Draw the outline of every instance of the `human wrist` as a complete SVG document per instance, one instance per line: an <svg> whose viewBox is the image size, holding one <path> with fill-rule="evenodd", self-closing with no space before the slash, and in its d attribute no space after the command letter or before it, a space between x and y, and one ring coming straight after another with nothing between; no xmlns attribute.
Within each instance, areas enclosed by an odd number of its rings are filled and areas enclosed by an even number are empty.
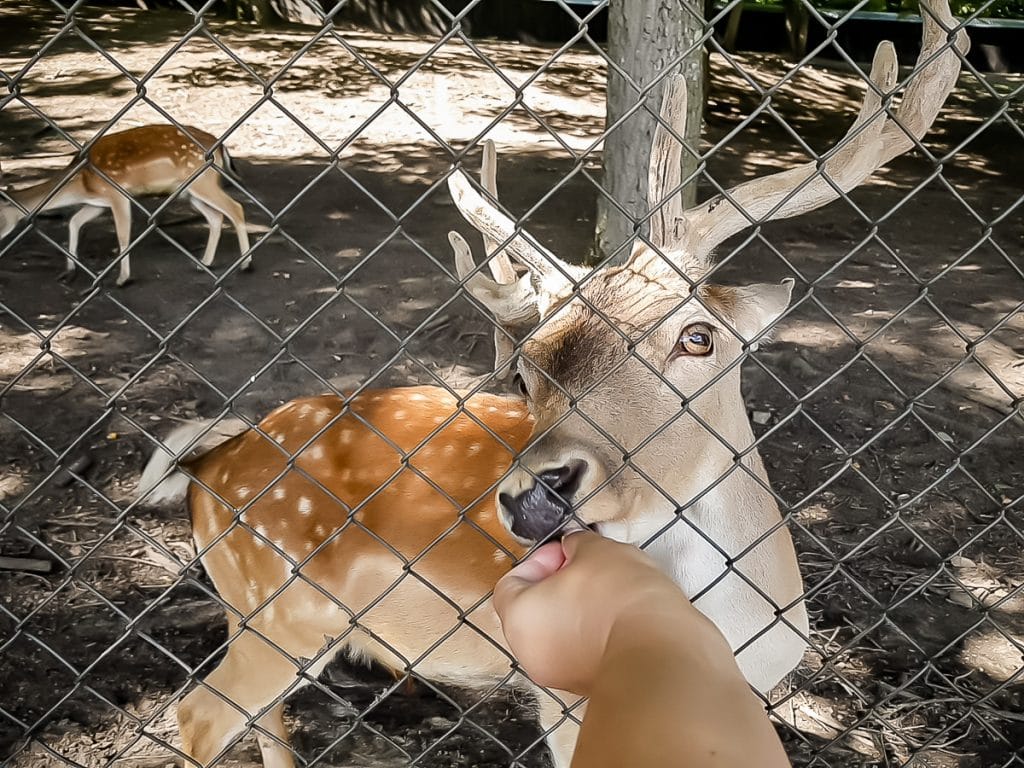
<svg viewBox="0 0 1024 768"><path fill-rule="evenodd" d="M612 625L600 662L601 667L613 665L624 658L657 660L658 664L679 663L687 666L698 665L702 672L720 677L742 678L728 642L715 625L681 597L682 605L671 601L655 606L638 607L622 613Z"/></svg>

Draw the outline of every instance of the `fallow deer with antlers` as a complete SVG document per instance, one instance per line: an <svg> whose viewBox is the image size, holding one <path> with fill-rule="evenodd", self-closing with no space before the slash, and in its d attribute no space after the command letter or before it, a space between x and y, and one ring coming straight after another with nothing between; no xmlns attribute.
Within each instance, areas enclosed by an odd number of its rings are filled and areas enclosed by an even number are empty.
<svg viewBox="0 0 1024 768"><path fill-rule="evenodd" d="M224 191L220 174L230 168L230 156L213 135L192 127L156 124L142 126L102 136L64 169L35 185L5 193L13 202L0 205L0 239L4 238L29 214L70 206L81 206L69 219L69 240L64 277L69 279L76 270L80 229L107 209L112 212L120 253L118 286L126 285L131 276L128 248L130 244L132 197L183 193L191 204L207 220L208 238L202 261L205 266L212 266L225 215L230 220L236 232L245 270L251 265L248 231L266 231L246 223L242 206Z"/></svg>
<svg viewBox="0 0 1024 768"><path fill-rule="evenodd" d="M210 765L250 727L257 731L265 767L290 768L294 763L282 717L284 696L319 673L339 651L429 679L472 686L507 681L530 688L505 649L489 596L496 581L530 545L574 520L614 539L643 544L729 639L750 685L766 693L801 661L809 625L797 560L747 419L740 388L740 361L788 307L792 282L728 287L707 282L713 248L752 224L801 214L838 198L923 137L956 81L967 42L943 0L929 0L925 12L921 57L897 109L887 107L898 76L894 49L884 42L876 53L861 114L835 150L803 166L747 182L688 211L681 207L679 154L686 95L683 79L674 79L667 92L650 162L651 245L638 244L626 264L589 271L560 260L510 220L458 170L448 181L461 214L482 234L499 282L481 274L463 237L450 235L461 283L517 344L521 398L420 387L364 391L352 396L321 396L287 402L253 427L209 449L205 425L188 425L171 436L145 469L140 492L162 502L187 496L200 558L227 609L230 640L225 658L178 706L184 753L202 766ZM569 766L576 737L571 696L533 688L556 767ZM485 149L484 191L495 197L493 152Z"/></svg>

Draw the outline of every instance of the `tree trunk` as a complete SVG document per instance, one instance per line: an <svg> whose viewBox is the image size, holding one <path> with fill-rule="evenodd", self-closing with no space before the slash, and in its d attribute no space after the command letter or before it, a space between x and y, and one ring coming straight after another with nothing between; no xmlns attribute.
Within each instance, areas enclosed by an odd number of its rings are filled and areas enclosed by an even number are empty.
<svg viewBox="0 0 1024 768"><path fill-rule="evenodd" d="M447 28L446 21L438 8L429 0L347 0L331 18L336 21L343 20L365 25L377 31L390 32L406 32L435 35L441 35ZM224 0L232 16L240 20L253 21L264 28L280 21L320 27L326 15L335 9L338 0Z"/></svg>
<svg viewBox="0 0 1024 768"><path fill-rule="evenodd" d="M612 130L604 143L604 187L611 200L600 197L596 233L597 257L622 261L630 252L628 244L638 231L647 232L646 222L638 228L637 220L646 216L648 165L652 139L667 74L680 73L687 79L688 93L686 144L695 150L699 147L701 117L704 101L702 69L703 65L703 46L696 44L703 32L702 0L611 0L608 13L608 53L614 65L608 68L607 125L611 126L639 103L641 90L658 81L642 101L646 105ZM687 179L696 166L696 160L684 150L682 179ZM690 205L695 199L695 183L684 190L685 204ZM629 77L624 77L615 70L619 67Z"/></svg>
<svg viewBox="0 0 1024 768"><path fill-rule="evenodd" d="M238 20L247 21L252 21L263 27L271 26L278 16L276 11L269 0L227 0L226 4L232 16Z"/></svg>

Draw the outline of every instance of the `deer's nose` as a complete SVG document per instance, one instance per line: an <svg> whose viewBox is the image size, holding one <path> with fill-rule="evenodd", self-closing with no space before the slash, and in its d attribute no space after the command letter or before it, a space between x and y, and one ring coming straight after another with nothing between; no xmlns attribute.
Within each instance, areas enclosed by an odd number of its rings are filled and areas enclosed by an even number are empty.
<svg viewBox="0 0 1024 768"><path fill-rule="evenodd" d="M510 529L517 536L523 539L537 541L547 538L559 528L572 513L572 498L578 490L588 466L585 461L577 460L562 466L545 469L539 473L533 485L516 496L505 493L499 494L499 501L510 519Z"/></svg>

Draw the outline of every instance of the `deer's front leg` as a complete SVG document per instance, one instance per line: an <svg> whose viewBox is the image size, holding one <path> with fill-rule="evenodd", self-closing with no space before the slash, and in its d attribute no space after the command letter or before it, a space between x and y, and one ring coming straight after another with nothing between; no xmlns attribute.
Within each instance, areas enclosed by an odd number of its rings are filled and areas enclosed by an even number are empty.
<svg viewBox="0 0 1024 768"><path fill-rule="evenodd" d="M539 721L552 757L554 768L569 768L572 761L586 704L578 704L582 698L574 694L550 689L548 690L537 688L534 694L537 696Z"/></svg>

